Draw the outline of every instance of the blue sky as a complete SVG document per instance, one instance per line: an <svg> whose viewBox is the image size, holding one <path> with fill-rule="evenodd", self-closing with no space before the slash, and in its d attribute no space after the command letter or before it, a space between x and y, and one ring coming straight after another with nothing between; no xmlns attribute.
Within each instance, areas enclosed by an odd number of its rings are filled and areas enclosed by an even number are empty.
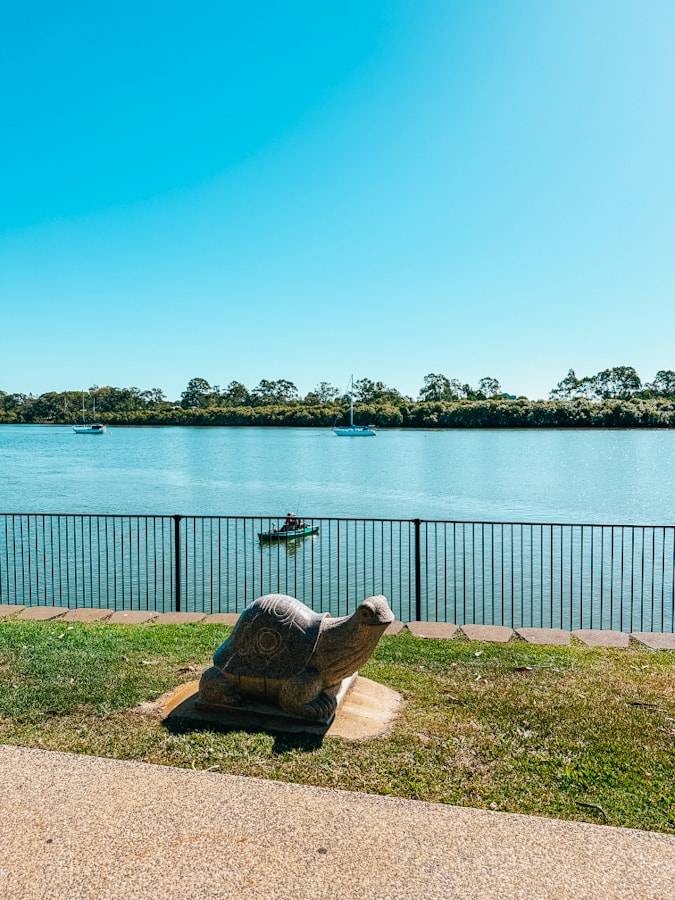
<svg viewBox="0 0 675 900"><path fill-rule="evenodd" d="M253 388L261 379L290 378L304 394L323 379L345 389L350 374L382 381L416 397L426 373L438 372L475 384L484 375L497 377L506 391L543 398L571 367L584 376L614 365L634 365L644 380L675 364L675 7L671 0L393 0L262 2L31 2L5 4L0 21L0 389L35 393L100 385L162 387L173 400L194 375L225 387L234 378Z"/></svg>

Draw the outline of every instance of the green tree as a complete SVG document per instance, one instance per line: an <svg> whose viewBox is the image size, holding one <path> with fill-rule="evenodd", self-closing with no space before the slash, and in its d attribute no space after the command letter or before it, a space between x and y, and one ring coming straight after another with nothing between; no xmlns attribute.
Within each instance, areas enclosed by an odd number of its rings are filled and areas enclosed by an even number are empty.
<svg viewBox="0 0 675 900"><path fill-rule="evenodd" d="M199 409L205 408L208 404L208 399L212 389L208 381L202 378L196 377L189 381L185 391L181 395L181 407L188 409L196 408Z"/></svg>
<svg viewBox="0 0 675 900"><path fill-rule="evenodd" d="M251 391L251 401L253 405L279 405L297 402L299 397L297 387L291 382L285 379L281 379L274 381L262 379L258 386Z"/></svg>
<svg viewBox="0 0 675 900"><path fill-rule="evenodd" d="M670 398L675 398L675 372L671 370L659 370L656 374L653 382L644 386L655 395Z"/></svg>
<svg viewBox="0 0 675 900"><path fill-rule="evenodd" d="M3 399L3 408L7 411L20 411L31 405L30 396L22 393L5 393Z"/></svg>
<svg viewBox="0 0 675 900"><path fill-rule="evenodd" d="M561 380L551 391L549 395L551 400L569 400L581 395L582 382L577 377L574 369L570 369L566 377Z"/></svg>
<svg viewBox="0 0 675 900"><path fill-rule="evenodd" d="M500 383L497 379L490 377L485 377L480 379L478 386L478 394L487 399L496 397L502 394L502 389Z"/></svg>
<svg viewBox="0 0 675 900"><path fill-rule="evenodd" d="M250 397L248 389L240 382L233 380L220 395L221 405L235 407L248 405L250 401Z"/></svg>
<svg viewBox="0 0 675 900"><path fill-rule="evenodd" d="M399 391L393 388L389 388L381 381L374 381L364 378L354 382L354 393L355 399L363 403L397 403L403 399Z"/></svg>
<svg viewBox="0 0 675 900"><path fill-rule="evenodd" d="M156 387L141 392L142 399L146 407L155 408L166 402L166 398L162 389Z"/></svg>
<svg viewBox="0 0 675 900"><path fill-rule="evenodd" d="M35 401L32 408L32 414L35 419L43 419L58 420L62 418L64 411L64 407L62 395L57 392L48 392L39 396Z"/></svg>
<svg viewBox="0 0 675 900"><path fill-rule="evenodd" d="M442 374L430 373L424 377L423 386L419 393L419 400L423 402L453 401L459 399L459 393L455 390L452 381Z"/></svg>
<svg viewBox="0 0 675 900"><path fill-rule="evenodd" d="M304 399L305 403L313 405L320 405L333 402L339 397L339 390L328 382L321 381L314 390L309 392Z"/></svg>
<svg viewBox="0 0 675 900"><path fill-rule="evenodd" d="M147 403L142 392L138 387L122 388L111 386L99 387L95 385L90 388L88 393L92 399L91 407L94 401L98 412L133 412L147 408Z"/></svg>
<svg viewBox="0 0 675 900"><path fill-rule="evenodd" d="M599 399L628 399L641 389L641 381L635 369L628 366L621 366L602 370L592 380L594 391Z"/></svg>

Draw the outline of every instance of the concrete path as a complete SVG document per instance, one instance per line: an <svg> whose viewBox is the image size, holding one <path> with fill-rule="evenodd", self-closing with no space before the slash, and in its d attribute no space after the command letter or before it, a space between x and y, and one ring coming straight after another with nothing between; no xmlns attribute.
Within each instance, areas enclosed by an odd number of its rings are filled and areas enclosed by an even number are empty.
<svg viewBox="0 0 675 900"><path fill-rule="evenodd" d="M482 898L556 898L626 898L662 900L675 896L675 837L659 834L415 802L143 764L0 746L0 895L4 900L121 898L137 900L236 898Z"/></svg>

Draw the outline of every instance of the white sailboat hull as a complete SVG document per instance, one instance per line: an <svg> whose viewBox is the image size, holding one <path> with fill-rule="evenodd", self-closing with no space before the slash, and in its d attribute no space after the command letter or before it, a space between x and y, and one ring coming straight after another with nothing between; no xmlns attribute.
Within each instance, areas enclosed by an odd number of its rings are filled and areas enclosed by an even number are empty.
<svg viewBox="0 0 675 900"><path fill-rule="evenodd" d="M375 436L376 432L367 426L359 426L355 425L351 426L339 427L334 429L334 433L338 436Z"/></svg>
<svg viewBox="0 0 675 900"><path fill-rule="evenodd" d="M85 424L83 425L79 425L73 426L73 431L77 434L104 434L107 430L107 426L100 424Z"/></svg>

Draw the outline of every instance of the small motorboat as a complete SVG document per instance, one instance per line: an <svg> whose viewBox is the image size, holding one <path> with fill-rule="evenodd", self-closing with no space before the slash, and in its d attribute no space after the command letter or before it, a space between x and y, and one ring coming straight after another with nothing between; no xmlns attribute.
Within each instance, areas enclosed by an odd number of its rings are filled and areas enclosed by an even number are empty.
<svg viewBox="0 0 675 900"><path fill-rule="evenodd" d="M284 541L291 539L295 539L318 533L319 529L319 525L309 525L303 523L300 528L286 530L273 528L272 530L258 533L258 537L261 542Z"/></svg>

